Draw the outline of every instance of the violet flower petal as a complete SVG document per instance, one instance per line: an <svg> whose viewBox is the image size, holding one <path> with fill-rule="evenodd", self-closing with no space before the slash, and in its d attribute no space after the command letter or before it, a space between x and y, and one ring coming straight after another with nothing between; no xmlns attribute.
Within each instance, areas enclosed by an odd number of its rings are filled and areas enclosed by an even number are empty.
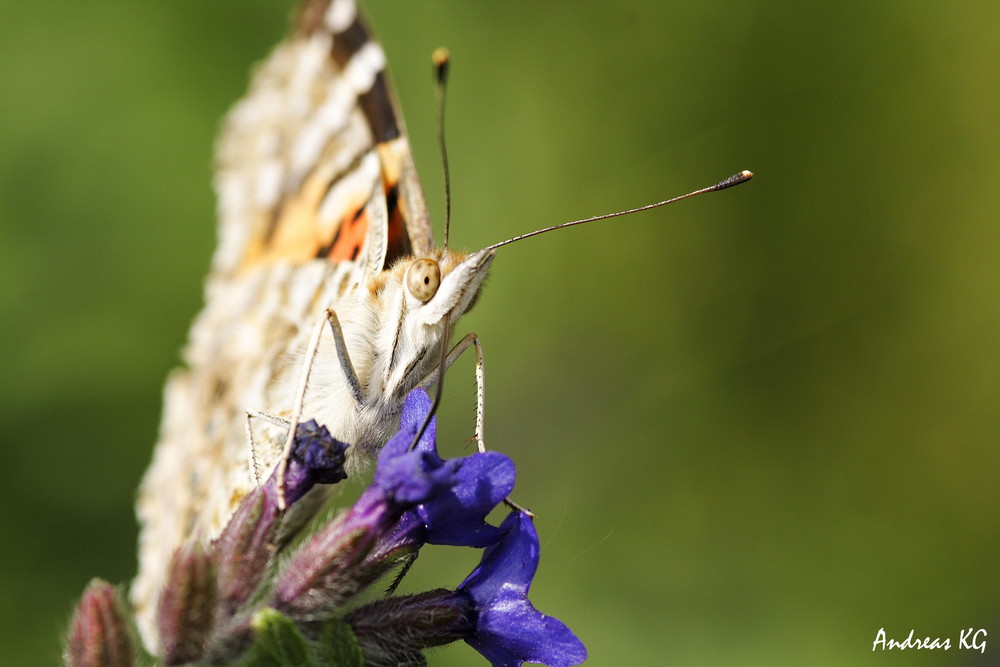
<svg viewBox="0 0 1000 667"><path fill-rule="evenodd" d="M526 514L515 512L510 514L500 527L510 531L499 543L487 549L480 564L459 587L457 591L471 597L476 613L475 630L464 640L496 666L518 666L525 662L539 662L555 667L568 667L583 662L587 655L585 647L566 625L557 619L538 612L526 597L538 564L539 554L538 537L531 520Z"/></svg>
<svg viewBox="0 0 1000 667"><path fill-rule="evenodd" d="M506 532L487 523L484 518L512 491L515 477L514 464L509 458L496 452L476 453L469 456L445 461L438 455L435 442L436 421L431 419L425 432L414 450L409 455L420 453L427 468L452 467L455 471L450 488L442 489L404 514L398 523L384 539L377 553L385 553L401 546L427 543L482 548L496 543ZM432 401L423 389L415 389L408 394L402 410L400 432L408 435L385 446L392 453L383 456L401 457L404 446L408 449L432 406ZM392 464L380 457L379 464L387 472Z"/></svg>
<svg viewBox="0 0 1000 667"><path fill-rule="evenodd" d="M432 407L433 403L426 391L420 387L409 392L404 402L400 420L400 431L411 431L411 441ZM433 417L415 449L436 453L436 418Z"/></svg>
<svg viewBox="0 0 1000 667"><path fill-rule="evenodd" d="M462 464L452 488L413 510L424 526L426 543L434 544L475 547L479 548L493 545L504 535L505 531L486 522L485 518L513 489L515 478L515 468L513 462L506 456L497 452L475 453L460 460Z"/></svg>
<svg viewBox="0 0 1000 667"><path fill-rule="evenodd" d="M438 456L434 447L434 439L436 435L436 421L432 419L421 439L419 446L411 451L410 447L417 432L432 404L424 391L419 389L410 392L405 401L400 429L383 448L379 455L372 483L383 489L397 502L407 507L421 503L454 484L455 474L461 466L458 461L444 461Z"/></svg>

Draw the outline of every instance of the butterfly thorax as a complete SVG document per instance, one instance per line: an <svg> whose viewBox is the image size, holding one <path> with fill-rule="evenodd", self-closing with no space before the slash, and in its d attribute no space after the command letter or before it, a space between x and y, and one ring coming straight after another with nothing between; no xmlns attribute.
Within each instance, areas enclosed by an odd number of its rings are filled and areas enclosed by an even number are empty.
<svg viewBox="0 0 1000 667"><path fill-rule="evenodd" d="M450 328L473 305L492 258L492 253L471 255L454 251L438 251L433 258L403 257L373 279L346 294L334 309L342 330L349 358L361 390L360 401L353 395L331 331L323 332L304 396L302 414L327 426L334 436L350 444L350 460L356 465L373 455L397 429L403 400L412 389L430 379L442 360L442 346L446 320ZM284 372L274 382L266 400L269 406L282 406L279 415L287 416L298 397L300 374L306 362L304 347L294 351L282 365ZM440 268L439 284L425 301L412 293L406 284L407 274L414 262L432 262ZM272 428L271 437L259 439L268 450L256 452L258 464L264 471L272 469L280 453L285 433Z"/></svg>

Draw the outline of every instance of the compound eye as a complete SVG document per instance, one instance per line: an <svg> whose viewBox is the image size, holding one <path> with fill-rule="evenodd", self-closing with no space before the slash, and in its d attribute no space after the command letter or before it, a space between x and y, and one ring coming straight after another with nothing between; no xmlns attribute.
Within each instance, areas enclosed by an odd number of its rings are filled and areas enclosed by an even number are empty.
<svg viewBox="0 0 1000 667"><path fill-rule="evenodd" d="M440 285L441 273L438 263L432 259L417 259L409 266L404 277L404 284L411 295L422 302L427 302L434 296Z"/></svg>

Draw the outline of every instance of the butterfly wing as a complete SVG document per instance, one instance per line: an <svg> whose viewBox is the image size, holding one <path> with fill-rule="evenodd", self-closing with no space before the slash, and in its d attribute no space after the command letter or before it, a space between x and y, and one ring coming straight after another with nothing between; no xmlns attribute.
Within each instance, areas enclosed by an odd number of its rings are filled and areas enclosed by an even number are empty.
<svg viewBox="0 0 1000 667"><path fill-rule="evenodd" d="M253 472L245 428L247 408L288 409L268 402L274 386L292 372L292 361L327 306L335 306L402 255L429 253L434 244L426 207L403 127L387 82L384 53L360 21L353 0L311 0L302 8L291 35L254 72L248 94L229 112L217 148L219 241L206 287L206 304L193 325L184 355L185 364L168 377L162 424L153 460L140 488L137 511L141 525L139 574L131 592L146 645L155 648L152 614L171 554L188 538L210 539L220 530L238 502L254 485L256 471L266 476L277 458L264 452Z"/></svg>

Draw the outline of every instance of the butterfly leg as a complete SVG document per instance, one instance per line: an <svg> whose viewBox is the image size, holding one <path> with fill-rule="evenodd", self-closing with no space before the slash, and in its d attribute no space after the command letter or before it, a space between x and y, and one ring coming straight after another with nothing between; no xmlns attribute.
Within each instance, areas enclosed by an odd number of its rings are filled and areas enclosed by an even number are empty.
<svg viewBox="0 0 1000 667"><path fill-rule="evenodd" d="M468 347L474 346L476 351L477 412L476 427L476 435L477 445L480 452L486 452L484 437L485 389L484 357L481 342L476 334L470 332L454 346L445 359L443 365L446 371ZM523 507L508 497L503 501L510 509L524 513L531 517L535 516L531 511ZM416 385L424 389L436 381L441 368L435 370Z"/></svg>
<svg viewBox="0 0 1000 667"><path fill-rule="evenodd" d="M474 346L476 354L476 363L475 368L477 388L476 427L475 438L480 452L486 452L484 437L485 391L484 357L481 342L476 334L470 332L455 345L445 359L443 364L445 371L454 363L461 354L471 346ZM433 371L415 386L425 388L438 380L440 368Z"/></svg>
<svg viewBox="0 0 1000 667"><path fill-rule="evenodd" d="M324 326L328 322L333 337L338 357L348 388L356 402L360 404L363 398L360 382L350 358L339 320L334 310L328 307L324 319L317 323L309 342L307 349L306 358L296 395L297 399L289 423L296 425L300 422L310 375L316 358ZM285 509L284 486L284 478L295 435L295 428L289 428L278 467L278 505L281 510Z"/></svg>
<svg viewBox="0 0 1000 667"><path fill-rule="evenodd" d="M253 475L258 486L262 485L260 465L257 460L257 447L252 426L252 419L257 418L284 429L288 429L290 422L286 419L257 410L248 409L246 412L246 430L247 440L249 444L250 465Z"/></svg>
<svg viewBox="0 0 1000 667"><path fill-rule="evenodd" d="M363 401L363 396L361 386L348 352L340 323L334 310L327 307L326 314L326 320L329 324L336 348L339 361L349 389L356 403L360 405ZM314 360L316 353L314 349L309 364Z"/></svg>

